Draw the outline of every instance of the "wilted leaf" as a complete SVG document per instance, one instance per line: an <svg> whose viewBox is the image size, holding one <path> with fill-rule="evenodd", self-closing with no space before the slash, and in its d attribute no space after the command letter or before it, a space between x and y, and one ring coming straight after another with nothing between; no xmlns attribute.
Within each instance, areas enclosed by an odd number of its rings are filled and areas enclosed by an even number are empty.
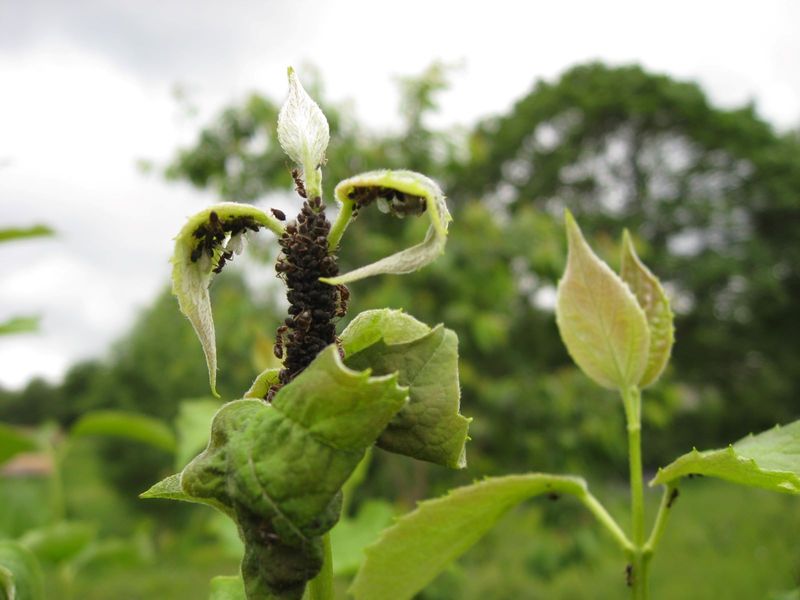
<svg viewBox="0 0 800 600"><path fill-rule="evenodd" d="M206 359L212 393L216 396L216 372L217 366L214 328L208 287L215 270L219 268L224 252L240 250L241 237L250 229L266 227L279 236L283 233L283 226L276 218L251 205L226 202L209 207L190 218L176 237L172 261L173 267L172 274L173 292L178 300L181 311L187 316L199 337Z"/></svg>
<svg viewBox="0 0 800 600"><path fill-rule="evenodd" d="M45 600L43 580L41 569L34 555L27 549L16 542L10 541L0 541L0 591L7 600Z"/></svg>
<svg viewBox="0 0 800 600"><path fill-rule="evenodd" d="M679 458L666 467L660 469L650 485L668 484L683 477L697 474L720 478L742 485L762 488L774 491L800 495L800 421L796 421L784 427L779 426L756 435L750 435L732 445L722 449L700 452L695 449Z"/></svg>
<svg viewBox="0 0 800 600"><path fill-rule="evenodd" d="M71 435L76 436L102 435L121 438L148 444L152 446L171 453L176 451L176 444L175 437L171 429L163 422L155 418L136 413L111 410L100 410L86 413L76 422L71 430Z"/></svg>
<svg viewBox="0 0 800 600"><path fill-rule="evenodd" d="M400 274L413 272L432 262L444 251L448 227L451 217L446 205L444 194L434 181L421 174L404 170L381 170L364 173L340 182L335 189L335 197L342 205L342 211L359 210L374 202L396 216L415 215L427 213L431 223L423 242L340 276L320 279L332 285L348 283L378 274Z"/></svg>
<svg viewBox="0 0 800 600"><path fill-rule="evenodd" d="M454 489L447 496L421 502L415 510L405 515L383 533L377 542L366 549L366 557L349 591L358 600L371 600L377 598L389 598L396 600L411 598L435 578L451 562L460 556L473 545L510 509L525 500L541 494L562 493L583 497L586 493L586 483L580 478L542 474L527 474L485 479L472 485Z"/></svg>
<svg viewBox="0 0 800 600"><path fill-rule="evenodd" d="M628 285L645 313L650 333L650 344L647 365L638 386L644 388L657 380L669 361L674 338L673 316L668 299L659 281L640 260L636 253L630 235L626 229L623 236L623 247L620 274L622 278Z"/></svg>
<svg viewBox="0 0 800 600"><path fill-rule="evenodd" d="M558 286L556 309L556 319L561 336L572 358L585 374L602 386L613 389L625 389L638 383L646 367L650 344L650 338L646 317L632 292L619 276L594 254L584 239L578 226L571 214L567 212L565 217L569 251L566 270Z"/></svg>

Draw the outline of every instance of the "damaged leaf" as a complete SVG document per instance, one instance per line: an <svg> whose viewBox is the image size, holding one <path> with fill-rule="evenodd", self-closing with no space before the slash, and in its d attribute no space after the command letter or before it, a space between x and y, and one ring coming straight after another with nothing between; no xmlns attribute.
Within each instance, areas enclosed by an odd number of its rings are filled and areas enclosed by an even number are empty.
<svg viewBox="0 0 800 600"><path fill-rule="evenodd" d="M224 405L215 416L208 448L184 469L178 480L172 479L147 492L147 497L166 497L221 505L236 521L245 544L242 572L248 598L301 598L306 583L316 575L322 564L321 538L338 520L341 501L341 487L390 420L407 402L407 390L398 385L396 375L372 377L369 371L356 372L343 365L335 346L329 346L299 375L276 394L270 404L257 400L239 400Z"/></svg>
<svg viewBox="0 0 800 600"><path fill-rule="evenodd" d="M460 391L458 375L458 339L454 332L439 325L432 329L401 311L385 309L362 312L342 333L341 340L348 366L358 369L371 368L375 374L399 373L399 383L409 388L409 403L394 417L378 440L377 445L386 450L454 468L466 467L466 451L465 447L470 420L460 414Z"/></svg>
<svg viewBox="0 0 800 600"><path fill-rule="evenodd" d="M401 218L408 215L417 216L427 213L430 220L430 226L423 241L416 245L337 277L321 279L332 285L345 284L379 274L400 274L413 272L432 262L443 252L446 241L448 225L451 220L443 192L433 180L416 172L404 170L382 170L364 173L342 181L335 188L335 197L341 204L343 213L355 215L362 209L374 203L380 210Z"/></svg>
<svg viewBox="0 0 800 600"><path fill-rule="evenodd" d="M216 390L216 375L217 365L214 328L208 287L214 274L220 272L225 263L241 248L242 238L249 231L257 231L264 226L280 237L284 227L276 218L253 206L229 202L215 205L205 209L189 219L175 239L174 253L171 261L173 265L172 277L173 291L178 300L181 312L189 319L199 338L204 352L209 373L209 382L213 394L218 397Z"/></svg>

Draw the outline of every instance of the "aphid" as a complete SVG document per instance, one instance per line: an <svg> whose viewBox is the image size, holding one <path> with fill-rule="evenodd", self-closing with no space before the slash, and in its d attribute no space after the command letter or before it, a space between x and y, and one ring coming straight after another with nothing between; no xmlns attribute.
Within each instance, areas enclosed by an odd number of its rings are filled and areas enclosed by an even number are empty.
<svg viewBox="0 0 800 600"><path fill-rule="evenodd" d="M344 317L347 313L350 294L349 289L345 285L341 284L336 286L336 299L337 297L335 316L338 317Z"/></svg>
<svg viewBox="0 0 800 600"><path fill-rule="evenodd" d="M299 314L295 317L294 322L295 328L304 331L308 331L311 325L312 317L310 310L306 309Z"/></svg>
<svg viewBox="0 0 800 600"><path fill-rule="evenodd" d="M631 564L627 564L625 569L626 583L627 587L632 587L633 585L633 567Z"/></svg>
<svg viewBox="0 0 800 600"><path fill-rule="evenodd" d="M396 191L394 197L391 201L391 209L393 214L400 217L408 215L418 216L424 213L427 208L427 204L424 198Z"/></svg>
<svg viewBox="0 0 800 600"><path fill-rule="evenodd" d="M303 180L301 179L299 170L295 168L291 172L292 177L295 183L295 189L299 196L303 198L307 198L307 194Z"/></svg>
<svg viewBox="0 0 800 600"><path fill-rule="evenodd" d="M547 496L548 499L552 501L556 501L560 499L560 495L558 493L554 492L550 492Z"/></svg>
<svg viewBox="0 0 800 600"><path fill-rule="evenodd" d="M677 488L673 488L673 489L668 499L666 506L667 508L671 508L674 503L677 499L679 495L679 491Z"/></svg>
<svg viewBox="0 0 800 600"><path fill-rule="evenodd" d="M277 359L283 359L284 355L284 351L285 337L289 329L287 325L281 325L276 331L276 338L275 343L273 347L273 352Z"/></svg>
<svg viewBox="0 0 800 600"><path fill-rule="evenodd" d="M284 212L280 210L275 208L270 209L275 218L280 221L284 221L286 220L286 216Z"/></svg>

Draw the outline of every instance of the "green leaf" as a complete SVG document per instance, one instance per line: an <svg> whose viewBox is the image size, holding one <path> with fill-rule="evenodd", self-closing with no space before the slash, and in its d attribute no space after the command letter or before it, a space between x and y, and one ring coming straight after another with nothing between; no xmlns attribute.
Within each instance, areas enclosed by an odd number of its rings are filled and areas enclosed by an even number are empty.
<svg viewBox="0 0 800 600"><path fill-rule="evenodd" d="M277 368L268 368L258 375L248 391L244 394L244 398L263 399L266 397L271 385L279 383L279 374L281 369Z"/></svg>
<svg viewBox="0 0 800 600"><path fill-rule="evenodd" d="M155 418L131 412L108 410L100 410L87 413L76 422L71 431L71 435L80 437L85 436L97 435L117 437L148 444L154 447L171 453L175 452L177 447L174 434L166 424Z"/></svg>
<svg viewBox="0 0 800 600"><path fill-rule="evenodd" d="M210 426L214 416L221 406L219 401L212 399L183 400L179 406L178 415L175 422L177 435L176 468L182 468L208 444Z"/></svg>
<svg viewBox="0 0 800 600"><path fill-rule="evenodd" d="M27 532L17 541L31 551L40 561L56 564L71 560L87 547L94 539L96 535L96 528L93 524L78 522L60 522Z"/></svg>
<svg viewBox="0 0 800 600"><path fill-rule="evenodd" d="M531 474L489 478L469 486L458 488L441 498L421 502L414 511L403 516L391 527L385 531L377 542L366 549L366 557L349 591L358 600L367 600L386 597L386 590L391 590L391 599L396 600L410 598L420 591L452 562L478 541L508 510L527 499L541 494L562 493L583 497L587 492L585 481L579 478L535 473Z"/></svg>
<svg viewBox="0 0 800 600"><path fill-rule="evenodd" d="M26 228L8 228L0 230L0 243L10 241L35 237L51 236L54 235L54 231L49 227L42 225L36 225Z"/></svg>
<svg viewBox="0 0 800 600"><path fill-rule="evenodd" d="M361 312L356 316L340 335L340 342L346 356L350 356L365 349L383 339L386 344L395 344L407 342L421 338L430 331L429 327L401 310L395 309L375 309Z"/></svg>
<svg viewBox="0 0 800 600"><path fill-rule="evenodd" d="M444 251L449 223L452 219L446 205L444 193L433 180L416 172L404 170L380 170L361 174L340 182L336 187L334 193L345 214L349 214L354 210L359 210L374 202L395 216L418 215L426 211L431 223L423 242L340 276L320 279L332 285L345 284L379 274L400 274L413 272L432 262Z"/></svg>
<svg viewBox="0 0 800 600"><path fill-rule="evenodd" d="M17 454L30 451L37 449L37 445L35 439L16 428L0 422L0 465L7 461Z"/></svg>
<svg viewBox="0 0 800 600"><path fill-rule="evenodd" d="M762 488L774 491L792 494L800 494L800 420L783 427L779 426L756 435L750 435L732 445L722 449L699 452L695 449L679 458L666 467L660 469L649 485L653 486L672 483L680 478L697 474L719 478L743 485Z"/></svg>
<svg viewBox="0 0 800 600"><path fill-rule="evenodd" d="M199 338L205 355L209 374L209 382L213 394L218 397L216 390L216 375L217 365L214 327L208 287L214 274L213 270L219 266L223 252L241 249L241 234L251 227L266 227L279 236L283 233L283 226L276 218L251 205L226 202L209 207L190 218L176 237L172 261L173 267L172 274L173 292L177 298L181 312L189 319Z"/></svg>
<svg viewBox="0 0 800 600"><path fill-rule="evenodd" d="M0 323L0 335L5 335L30 332L37 330L39 325L39 317L14 317L4 322Z"/></svg>
<svg viewBox="0 0 800 600"><path fill-rule="evenodd" d="M352 575L358 568L363 560L365 547L376 540L380 532L391 524L395 512L389 503L379 500L368 500L362 505L354 518L343 517L331 531L331 543L335 551L333 557L333 572L337 575Z"/></svg>
<svg viewBox="0 0 800 600"><path fill-rule="evenodd" d="M399 383L409 387L409 402L390 423L378 440L377 445L386 450L455 468L463 468L466 464L465 444L470 420L460 415L460 389L458 379L458 342L456 334L440 325L432 329L399 311L368 311L363 318L360 314L342 334L341 338L348 366L358 369L370 368L377 374L399 373Z"/></svg>
<svg viewBox="0 0 800 600"><path fill-rule="evenodd" d="M216 509L229 517L234 518L232 509L226 505L213 498L198 497L185 493L181 484L181 472L167 477L138 496L143 499L162 499L173 500L206 505Z"/></svg>
<svg viewBox="0 0 800 600"><path fill-rule="evenodd" d="M556 319L560 334L572 358L585 374L601 386L613 389L625 389L639 383L646 368L650 344L650 336L645 314L627 285L602 261L593 252L584 239L578 226L568 210L565 217L569 251L566 270L557 288Z"/></svg>
<svg viewBox="0 0 800 600"><path fill-rule="evenodd" d="M210 593L209 600L246 600L244 585L241 576L218 576L211 579L210 586Z"/></svg>
<svg viewBox="0 0 800 600"><path fill-rule="evenodd" d="M623 236L623 247L620 274L623 280L627 283L645 314L650 334L650 344L647 365L638 385L643 388L655 382L659 377L668 363L674 341L674 333L673 316L667 296L657 277L643 264L637 255L629 233L625 230Z"/></svg>
<svg viewBox="0 0 800 600"><path fill-rule="evenodd" d="M300 598L306 583L316 575L322 564L322 536L338 521L342 486L388 422L407 401L407 390L398 386L396 375L371 377L369 371L357 372L345 367L335 346L331 345L321 352L309 366L289 384L281 388L270 404L257 400L239 400L224 405L215 415L208 447L185 468L179 479L174 477L145 494L149 497L205 499L225 506L234 517L245 545L242 573L249 598ZM178 484L184 495L177 493Z"/></svg>
<svg viewBox="0 0 800 600"><path fill-rule="evenodd" d="M34 555L27 549L16 542L10 541L0 541L0 597L9 600L45 600L44 587L41 569Z"/></svg>

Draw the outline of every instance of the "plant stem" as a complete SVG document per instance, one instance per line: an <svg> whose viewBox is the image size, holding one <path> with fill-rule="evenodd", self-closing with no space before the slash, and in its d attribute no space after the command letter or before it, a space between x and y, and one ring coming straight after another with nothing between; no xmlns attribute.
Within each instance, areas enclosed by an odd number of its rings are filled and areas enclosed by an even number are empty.
<svg viewBox="0 0 800 600"><path fill-rule="evenodd" d="M630 558L632 571L629 580L631 586L632 598L639 600L647 600L647 562L644 558L645 524L642 464L641 451L641 397L638 387L632 386L622 392L626 417L628 437L632 520L631 527L634 549Z"/></svg>
<svg viewBox="0 0 800 600"><path fill-rule="evenodd" d="M318 575L309 583L309 600L334 600L332 557L332 551L330 539L330 534L326 533L322 539L324 556L322 569Z"/></svg>
<svg viewBox="0 0 800 600"><path fill-rule="evenodd" d="M581 501L607 530L626 554L631 554L634 550L632 543L613 517L609 514L605 508L592 494L587 492L584 496L580 497Z"/></svg>
<svg viewBox="0 0 800 600"><path fill-rule="evenodd" d="M340 210L334 223L333 224L328 237L328 241L329 251L333 252L338 246L342 236L345 230L349 224L352 218L353 208L353 202L348 200L343 200Z"/></svg>
<svg viewBox="0 0 800 600"><path fill-rule="evenodd" d="M677 487L670 485L665 486L661 502L652 531L647 542L644 547L645 558L649 561L651 557L658 545L665 529L674 502L678 496L678 492Z"/></svg>

